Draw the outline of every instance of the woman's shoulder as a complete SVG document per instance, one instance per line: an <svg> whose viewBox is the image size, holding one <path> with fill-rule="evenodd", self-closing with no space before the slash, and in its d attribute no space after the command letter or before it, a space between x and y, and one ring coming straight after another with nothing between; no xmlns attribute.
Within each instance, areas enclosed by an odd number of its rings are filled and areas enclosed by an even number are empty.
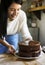
<svg viewBox="0 0 45 65"><path fill-rule="evenodd" d="M19 19L23 19L27 16L26 15L25 11L21 10L20 9L19 18Z"/></svg>
<svg viewBox="0 0 45 65"><path fill-rule="evenodd" d="M26 15L25 11L21 10L20 11L19 15L21 16L25 16Z"/></svg>

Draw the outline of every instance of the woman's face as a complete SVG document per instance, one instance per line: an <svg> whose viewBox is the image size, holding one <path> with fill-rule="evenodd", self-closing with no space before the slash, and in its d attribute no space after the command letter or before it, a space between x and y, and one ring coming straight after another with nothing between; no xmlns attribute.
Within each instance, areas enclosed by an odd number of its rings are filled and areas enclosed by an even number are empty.
<svg viewBox="0 0 45 65"><path fill-rule="evenodd" d="M21 8L21 5L16 3L12 3L8 9L8 17L11 21L12 20L17 17Z"/></svg>

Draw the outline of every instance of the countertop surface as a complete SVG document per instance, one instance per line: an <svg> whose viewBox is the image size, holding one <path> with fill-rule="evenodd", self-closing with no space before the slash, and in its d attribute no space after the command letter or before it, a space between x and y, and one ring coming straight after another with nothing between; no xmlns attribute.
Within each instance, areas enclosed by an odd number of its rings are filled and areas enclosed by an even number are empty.
<svg viewBox="0 0 45 65"><path fill-rule="evenodd" d="M34 59L22 59L17 57L10 54L0 54L0 65L45 65L45 53L41 52L40 56L38 58Z"/></svg>

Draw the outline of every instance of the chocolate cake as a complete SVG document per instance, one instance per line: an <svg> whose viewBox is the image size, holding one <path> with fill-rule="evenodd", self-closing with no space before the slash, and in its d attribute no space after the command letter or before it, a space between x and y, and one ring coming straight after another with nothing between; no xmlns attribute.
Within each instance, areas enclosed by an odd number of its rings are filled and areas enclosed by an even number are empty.
<svg viewBox="0 0 45 65"><path fill-rule="evenodd" d="M38 57L39 56L41 51L40 48L40 42L36 41L31 41L27 44L23 42L19 43L19 55L23 57Z"/></svg>

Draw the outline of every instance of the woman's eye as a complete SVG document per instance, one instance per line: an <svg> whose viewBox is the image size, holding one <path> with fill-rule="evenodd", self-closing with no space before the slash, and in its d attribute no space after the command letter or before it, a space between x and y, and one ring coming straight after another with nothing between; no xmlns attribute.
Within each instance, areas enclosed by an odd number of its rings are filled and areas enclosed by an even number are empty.
<svg viewBox="0 0 45 65"><path fill-rule="evenodd" d="M10 11L14 11L14 9L10 9Z"/></svg>
<svg viewBox="0 0 45 65"><path fill-rule="evenodd" d="M20 9L17 9L18 12Z"/></svg>
<svg viewBox="0 0 45 65"><path fill-rule="evenodd" d="M14 9L12 8L10 8L9 11L14 11Z"/></svg>

